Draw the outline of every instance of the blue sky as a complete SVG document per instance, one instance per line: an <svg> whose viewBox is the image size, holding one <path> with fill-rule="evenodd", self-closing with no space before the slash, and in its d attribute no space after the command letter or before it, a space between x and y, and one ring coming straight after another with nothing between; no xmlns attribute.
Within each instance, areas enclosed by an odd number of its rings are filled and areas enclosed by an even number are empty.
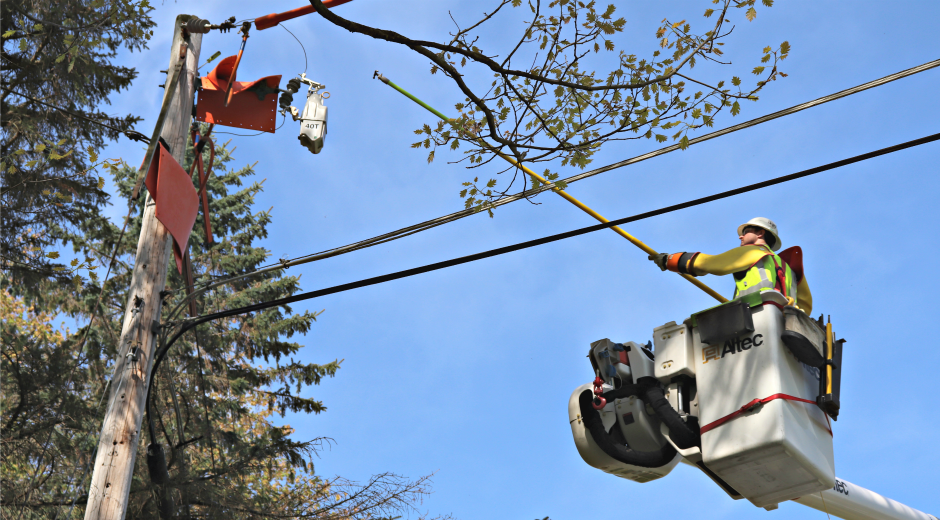
<svg viewBox="0 0 940 520"><path fill-rule="evenodd" d="M329 407L321 416L286 416L300 440L325 435L336 441L317 463L318 473L362 480L384 470L414 477L435 473L434 493L420 506L423 511L463 518L574 518L691 514L700 519L821 518L825 515L790 502L770 513L728 498L700 472L682 465L664 479L641 485L605 474L582 463L571 440L565 408L571 391L594 378L584 353L595 339L647 342L654 328L714 304L710 298L673 274L660 272L641 251L609 231L596 233L441 271L301 303L294 310L326 310L303 342L305 362L345 359L338 376L309 391ZM816 313L830 314L838 335L846 338L841 415L834 428L837 476L929 513L940 511L936 485L938 416L935 409L936 311L930 273L938 253L938 145L933 143L756 192L628 225L625 229L660 251L721 252L736 245L735 226L757 215L775 220L785 245L802 245ZM294 257L352 242L461 209L458 185L475 174L452 162L461 156L441 151L430 166L425 152L412 150L413 130L436 118L371 77L376 69L447 114L464 98L447 78L429 75L427 61L408 49L348 33L313 15L284 23L303 41L309 58L308 75L331 91L329 131L324 151L315 157L297 143L297 123L289 121L275 134L232 138L237 165L258 162L258 178L267 178L257 208L275 207L266 245L274 257ZM937 69L873 90L572 185L568 191L610 219L615 219L815 166L938 132ZM737 117L717 120L724 127L936 59L940 2L811 2L803 0L761 9L754 23L740 20L726 48L733 64L719 72L747 77L764 47L789 40L793 51L780 68L790 76L771 85ZM543 194L532 204L520 201L499 209L494 219L479 215L378 247L291 269L308 291L591 225L594 221L555 195ZM183 12L216 21L235 15L240 20L303 6L302 0L264 2L166 2L156 7L157 31L148 51L118 57L141 73L131 90L113 97L110 112L145 117L137 129L149 135L159 109L174 17ZM345 17L421 39L443 40L453 28L447 12L462 22L474 22L491 2L356 0L335 10ZM629 24L618 42L641 57L654 51L653 32L663 17L704 25L705 0L668 2L614 2ZM275 74L291 77L305 67L300 46L285 30L252 31L238 78L244 80ZM481 30L484 51L499 55L524 26L512 14ZM652 141L608 144L592 166L604 165L658 148ZM239 37L212 33L203 40L202 61L217 50L234 55ZM105 154L139 164L143 149L126 139L112 145ZM706 276L705 283L730 296L733 281ZM471 68L471 82L489 82L489 76ZM119 201L110 211L118 221L125 206Z"/></svg>

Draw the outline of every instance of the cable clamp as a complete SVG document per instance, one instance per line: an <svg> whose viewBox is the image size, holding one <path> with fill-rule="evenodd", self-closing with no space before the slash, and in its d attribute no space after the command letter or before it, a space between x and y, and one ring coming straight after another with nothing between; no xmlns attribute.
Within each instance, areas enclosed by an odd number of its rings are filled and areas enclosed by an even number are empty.
<svg viewBox="0 0 940 520"><path fill-rule="evenodd" d="M129 130L124 132L125 136L134 141L147 143L148 145L150 142L150 138L143 134L139 132L133 130Z"/></svg>
<svg viewBox="0 0 940 520"><path fill-rule="evenodd" d="M595 396L592 400L592 407L596 410L600 410L606 406L607 400L602 396L603 390L603 381L598 375L593 382L593 392Z"/></svg>

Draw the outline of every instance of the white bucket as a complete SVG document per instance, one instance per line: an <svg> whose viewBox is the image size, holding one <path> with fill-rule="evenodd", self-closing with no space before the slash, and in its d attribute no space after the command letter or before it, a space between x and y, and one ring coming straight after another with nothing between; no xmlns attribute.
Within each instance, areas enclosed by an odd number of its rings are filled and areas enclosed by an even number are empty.
<svg viewBox="0 0 940 520"><path fill-rule="evenodd" d="M697 328L692 329L692 350L695 357L695 376L698 389L703 461L707 467L755 505L762 507L832 488L835 480L833 441L826 415L814 404L819 388L819 370L800 363L782 342L781 335L784 329L784 317L780 306L770 303L751 308L754 330L716 345L702 344ZM745 413L738 413L741 407L757 399L767 401ZM765 302L775 301L776 292L761 293ZM806 400L812 403L790 400L782 395Z"/></svg>

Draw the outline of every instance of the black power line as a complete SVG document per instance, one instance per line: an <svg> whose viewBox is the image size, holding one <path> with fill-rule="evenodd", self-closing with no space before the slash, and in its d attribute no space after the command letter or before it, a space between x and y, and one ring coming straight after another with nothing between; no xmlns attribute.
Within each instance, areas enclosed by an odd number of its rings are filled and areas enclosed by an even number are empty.
<svg viewBox="0 0 940 520"><path fill-rule="evenodd" d="M260 268L255 271L238 275L223 275L215 278L198 290L203 291L218 285L231 282L274 270L285 269L292 266L329 258L392 241L476 214L480 210L471 208L432 219L371 238L327 250L290 259L284 259ZM934 60L924 64L908 69L825 96L694 138L689 141L689 146L789 115L901 79L940 66L940 60ZM560 181L568 184L619 168L641 162L680 149L679 145L672 145L624 160L565 178ZM553 183L530 189L500 198L492 202L491 209L516 201L531 198L543 192L555 189Z"/></svg>
<svg viewBox="0 0 940 520"><path fill-rule="evenodd" d="M628 217L491 250L431 264L270 301L218 312L184 321L178 332L157 350L151 371L145 403L150 441L155 453L162 453L162 449L156 441L151 404L151 392L157 369L174 343L186 332L203 323L217 319L253 312L399 279L496 256L601 230L616 226L641 220L768 187L919 145L940 140L940 132L925 137L773 179ZM148 456L148 467L153 479L166 471L157 460L163 458Z"/></svg>
<svg viewBox="0 0 940 520"><path fill-rule="evenodd" d="M64 108L53 105L5 87L0 87L4 90L10 93L23 98L34 103L40 104L71 116L79 118L104 127L116 133L123 134L130 139L135 141L144 142L149 144L150 138L134 130L121 130L98 120L73 112Z"/></svg>
<svg viewBox="0 0 940 520"><path fill-rule="evenodd" d="M179 331L157 351L151 375L150 384L152 386L156 370L171 346L186 332L203 323L217 319L264 310L270 308L408 277L471 262L541 245L680 210L768 187L894 152L939 140L940 132L932 135L791 174L678 204L615 220L487 251L335 286L292 296L210 314L184 321ZM149 412L149 389L148 391L148 414Z"/></svg>

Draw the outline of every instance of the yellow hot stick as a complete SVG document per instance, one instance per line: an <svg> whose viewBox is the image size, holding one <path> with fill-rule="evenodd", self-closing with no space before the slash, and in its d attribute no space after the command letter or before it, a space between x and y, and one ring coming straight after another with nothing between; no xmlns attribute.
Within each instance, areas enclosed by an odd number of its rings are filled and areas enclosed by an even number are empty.
<svg viewBox="0 0 940 520"><path fill-rule="evenodd" d="M598 213L563 190L552 187L553 191L583 211L602 223L606 223L610 221ZM632 235L623 230L618 226L612 226L610 229L617 233L651 256L659 253ZM678 273L684 278L720 302L727 302L728 300L708 286L694 277L686 274ZM530 176L547 185L551 183L523 165L519 165L515 159L499 152L496 152L500 157L521 169Z"/></svg>
<svg viewBox="0 0 940 520"><path fill-rule="evenodd" d="M451 122L451 120L413 95L380 74L376 71L376 77L446 122ZM603 223L607 223L610 221L598 213L566 192L553 186L551 190L597 220ZM659 254L653 249L635 237L623 230L618 226L612 226L610 229L622 236L649 255ZM690 275L679 273L682 277L720 302L725 304L728 300L705 284ZM519 164L515 159L500 152L494 151L500 157L522 170L527 174L545 185L550 185L551 183L527 167ZM482 146L493 150L483 139L478 139Z"/></svg>

